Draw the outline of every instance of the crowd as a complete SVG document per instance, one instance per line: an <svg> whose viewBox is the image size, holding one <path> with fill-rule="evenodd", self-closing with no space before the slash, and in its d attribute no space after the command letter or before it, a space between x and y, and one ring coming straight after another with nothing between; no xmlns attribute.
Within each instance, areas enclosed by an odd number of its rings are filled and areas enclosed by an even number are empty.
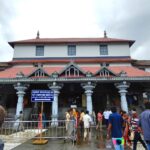
<svg viewBox="0 0 150 150"><path fill-rule="evenodd" d="M123 150L127 143L131 146L132 143L132 146L133 150L136 150L137 148L137 142L140 142L144 148L150 150L150 109L150 102L146 102L148 103L145 103L145 111L141 113L138 117L138 114L135 108L132 109L130 113L131 114L128 114L124 111L120 111L120 113L117 113L117 111L115 107L112 108L112 113L109 117L109 123L107 131L107 138L109 139L111 135L113 143L113 144L116 150ZM144 135L144 139L143 137Z"/></svg>
<svg viewBox="0 0 150 150"><path fill-rule="evenodd" d="M81 140L82 139L85 143L86 142L90 141L91 137L91 125L96 126L96 128L98 135L103 133L107 133L106 138L106 140L111 140L115 150L124 150L124 149L128 144L134 150L138 149L137 148L137 144L139 141L146 150L150 150L150 103L149 101L145 103L145 110L140 114L138 114L137 110L134 108L128 113L122 110L118 113L116 107L112 107L111 109L105 109L104 112L100 111L96 114L95 114L94 110L90 115L88 110L84 111L85 110L81 110L81 112L74 108L67 111L65 115L66 135L69 137L75 137L74 141L76 141L78 137L77 136L77 129ZM5 111L0 105L0 127L4 121ZM23 114L21 110L19 117L19 120L23 120ZM24 130L23 124L19 124L19 128L20 127ZM103 123L104 125L105 123L106 128L102 128ZM39 115L41 119L44 116L40 115ZM71 136L75 134L76 132L76 136ZM105 130L104 132L102 131Z"/></svg>
<svg viewBox="0 0 150 150"><path fill-rule="evenodd" d="M100 111L95 115L95 113L89 114L89 112L87 111L83 111L83 110L80 112L75 109L76 108L71 109L67 112L66 113L66 130L68 135L71 135L73 131L73 127L72 130L69 125L70 120L74 120L76 132L79 126L80 138L84 141L89 141L91 137L91 125L96 125L96 129L98 134L101 134L103 130L106 130L107 135L106 139L109 140L111 139L113 145L115 149L116 150L124 150L124 149L128 144L134 150L138 149L137 148L137 144L139 141L146 150L150 150L150 102L146 102L148 103L145 103L145 111L144 111L140 114L138 114L135 108L131 108L133 109L128 113L122 110L119 112L117 112L117 108L116 107L112 107L110 111L110 109L106 109L104 112ZM102 124L104 124L105 122L106 128L102 128Z"/></svg>

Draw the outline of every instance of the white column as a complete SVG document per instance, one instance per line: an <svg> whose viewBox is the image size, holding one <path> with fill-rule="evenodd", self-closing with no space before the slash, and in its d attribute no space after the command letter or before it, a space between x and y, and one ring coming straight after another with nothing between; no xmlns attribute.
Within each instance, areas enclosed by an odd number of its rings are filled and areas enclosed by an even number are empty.
<svg viewBox="0 0 150 150"><path fill-rule="evenodd" d="M119 91L121 98L121 109L127 112L128 114L128 106L127 102L126 97L127 90L126 89L131 85L125 81L124 81L120 83L116 83L115 85L119 90Z"/></svg>
<svg viewBox="0 0 150 150"><path fill-rule="evenodd" d="M60 92L59 92L62 87L62 83L60 86L60 84L56 84L56 82L53 82L53 84L48 84L49 88L54 91L54 99L52 103L52 125L58 125L58 121L57 123L58 119L58 97Z"/></svg>
<svg viewBox="0 0 150 150"><path fill-rule="evenodd" d="M86 97L87 107L87 111L88 109L90 116L92 114L93 108L92 100L93 88L95 88L95 84L90 83L92 82L89 82L81 84L82 86L85 90Z"/></svg>
<svg viewBox="0 0 150 150"><path fill-rule="evenodd" d="M26 90L28 85L24 85L20 83L16 83L18 84L14 85L14 88L18 91L16 92L18 96L18 99L16 111L16 116L18 116L21 110L22 112L23 110L23 98L25 94L25 90Z"/></svg>

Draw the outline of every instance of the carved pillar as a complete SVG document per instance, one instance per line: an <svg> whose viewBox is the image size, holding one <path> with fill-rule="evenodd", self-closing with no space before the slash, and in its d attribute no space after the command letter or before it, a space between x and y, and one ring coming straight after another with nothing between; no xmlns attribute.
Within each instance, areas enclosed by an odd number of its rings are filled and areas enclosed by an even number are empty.
<svg viewBox="0 0 150 150"><path fill-rule="evenodd" d="M93 108L92 101L92 97L93 89L95 88L95 84L94 84L90 82L86 82L88 83L83 83L81 84L85 91L86 99L87 107L87 111L88 109L90 116L92 114Z"/></svg>
<svg viewBox="0 0 150 150"><path fill-rule="evenodd" d="M16 111L16 116L18 116L21 110L22 112L23 110L23 98L25 94L25 90L27 89L28 85L27 84L17 83L18 84L14 85L14 88L18 91L16 92L18 96L17 106Z"/></svg>
<svg viewBox="0 0 150 150"><path fill-rule="evenodd" d="M58 121L57 123L58 119L58 97L60 92L59 92L63 85L62 84L58 84L55 82L51 83L53 84L48 84L48 87L52 90L54 91L54 101L52 103L52 125L58 125Z"/></svg>
<svg viewBox="0 0 150 150"><path fill-rule="evenodd" d="M115 86L119 89L118 93L119 91L121 98L121 109L127 112L128 114L128 107L126 98L127 88L129 88L130 84L125 81L119 83L115 83Z"/></svg>

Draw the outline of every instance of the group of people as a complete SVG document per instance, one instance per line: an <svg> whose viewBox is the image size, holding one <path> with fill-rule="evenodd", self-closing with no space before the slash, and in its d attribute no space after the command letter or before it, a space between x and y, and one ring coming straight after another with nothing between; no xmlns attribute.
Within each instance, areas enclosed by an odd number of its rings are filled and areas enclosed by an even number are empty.
<svg viewBox="0 0 150 150"><path fill-rule="evenodd" d="M95 123L92 122L96 122L96 128L99 131L96 133L101 133L103 130L102 126L103 122L105 122L107 131L107 138L108 140L112 138L112 142L116 150L123 150L127 143L131 146L131 143L133 143L133 150L137 150L137 142L140 142L142 145L146 150L150 150L150 102L146 102L148 103L145 103L145 111L143 111L138 117L138 113L134 107L129 113L124 112L123 110L118 113L116 107L112 107L111 109L106 109L102 114L102 111L100 111L93 117L91 113L89 116L89 112L90 111L86 110L87 111L81 110L81 112L78 111L74 108L67 111L65 117L65 122L67 134L67 136L71 136L74 132L75 133L77 134L77 128L79 127L80 136L83 140L84 141L89 141L91 136L90 133L91 128L91 124L95 124ZM20 113L18 117L19 121L23 121L23 113L21 110ZM19 131L19 128L23 130L24 130L23 122L19 122L18 129ZM38 116L41 118L44 116L40 115Z"/></svg>
<svg viewBox="0 0 150 150"><path fill-rule="evenodd" d="M75 129L80 126L80 136L83 137L84 142L85 141L90 140L88 139L90 136L90 126L92 122L92 119L90 115L89 116L89 111L85 111L85 113L82 109L80 113L74 108L66 112L66 127L67 135L71 136L69 135L71 135L73 131L74 130L70 128L73 126L70 124L73 123L71 121L73 120L75 124L74 127L75 125ZM76 132L78 130L74 131ZM71 127L69 126L71 125Z"/></svg>
<svg viewBox="0 0 150 150"><path fill-rule="evenodd" d="M150 102L147 102L145 105L146 110L139 116L135 108L132 109L130 113L131 114L128 114L124 111L120 111L120 113L117 113L117 111L116 107L112 107L111 112L112 110L112 114L110 114L108 122L107 135L107 139L111 139L109 138L112 137L112 141L114 146L116 150L123 150L126 145L127 141L130 146L132 141L133 143L133 150L136 150L137 148L137 142L139 141L143 146L146 150L150 150ZM143 138L144 135L144 140Z"/></svg>
<svg viewBox="0 0 150 150"><path fill-rule="evenodd" d="M100 135L103 130L102 125L104 123L106 124L107 140L111 139L115 149L118 150L124 150L124 148L127 144L133 147L133 150L137 150L137 142L140 142L142 145L146 150L150 150L150 102L145 103L145 111L143 112L138 116L138 114L135 108L131 108L133 109L128 113L122 110L119 112L117 112L117 108L116 107L112 107L110 111L110 109L106 109L104 112L100 111L97 113L96 118L96 129L98 130L97 134L98 132ZM75 109L72 109L67 112L66 113L66 131L69 131L69 126L70 120L74 120L76 129L77 132L77 127L80 127L80 135L83 139L83 141L88 141L90 138L90 127L93 122L92 116L91 114L90 116L88 111L83 111L79 112ZM71 134L71 133L72 132L68 133Z"/></svg>

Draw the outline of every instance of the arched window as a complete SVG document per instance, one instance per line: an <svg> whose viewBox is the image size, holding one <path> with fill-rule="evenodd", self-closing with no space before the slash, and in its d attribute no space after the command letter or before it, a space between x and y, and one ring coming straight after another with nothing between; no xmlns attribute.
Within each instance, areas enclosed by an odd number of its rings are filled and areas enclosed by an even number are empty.
<svg viewBox="0 0 150 150"><path fill-rule="evenodd" d="M79 70L73 66L70 66L65 72L65 76L73 76L74 77L79 76Z"/></svg>

